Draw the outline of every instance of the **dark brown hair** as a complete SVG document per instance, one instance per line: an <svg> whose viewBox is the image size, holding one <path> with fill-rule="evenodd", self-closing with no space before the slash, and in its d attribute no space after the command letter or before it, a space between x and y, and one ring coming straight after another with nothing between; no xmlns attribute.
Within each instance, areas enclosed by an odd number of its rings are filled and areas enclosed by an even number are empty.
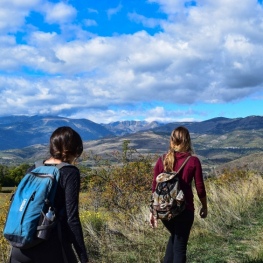
<svg viewBox="0 0 263 263"><path fill-rule="evenodd" d="M183 127L184 126L180 126L178 127L172 131L170 138L170 147L164 159L164 170L168 172L172 172L175 160L174 152L188 152L192 154L194 153L191 142L190 134L187 128Z"/></svg>
<svg viewBox="0 0 263 263"><path fill-rule="evenodd" d="M72 157L76 158L80 156L83 150L83 143L81 138L79 134L74 130L71 127L65 126L56 129L52 134L50 138L50 153L53 158L61 160L63 162L69 162Z"/></svg>

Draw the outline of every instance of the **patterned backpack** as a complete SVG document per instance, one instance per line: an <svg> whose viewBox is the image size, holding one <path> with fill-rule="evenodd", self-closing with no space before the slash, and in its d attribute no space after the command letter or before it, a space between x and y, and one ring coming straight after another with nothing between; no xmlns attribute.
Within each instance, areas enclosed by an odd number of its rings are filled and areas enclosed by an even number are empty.
<svg viewBox="0 0 263 263"><path fill-rule="evenodd" d="M192 156L188 156L181 166L178 171L170 172L164 172L158 175L156 179L157 184L155 190L152 194L151 199L150 210L157 219L165 220L169 220L180 214L185 208L185 203L184 194L180 187L179 174L182 169L190 158Z"/></svg>

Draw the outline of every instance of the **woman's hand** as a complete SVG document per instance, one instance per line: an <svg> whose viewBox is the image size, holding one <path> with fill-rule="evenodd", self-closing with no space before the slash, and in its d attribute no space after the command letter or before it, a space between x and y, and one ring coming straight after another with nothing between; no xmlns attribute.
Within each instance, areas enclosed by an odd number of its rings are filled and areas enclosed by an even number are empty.
<svg viewBox="0 0 263 263"><path fill-rule="evenodd" d="M200 201L202 205L202 206L200 210L200 213L199 214L201 218L206 218L207 216L207 200L206 196L201 198L200 197Z"/></svg>
<svg viewBox="0 0 263 263"><path fill-rule="evenodd" d="M201 218L206 218L207 216L207 207L203 207L200 209L200 213L199 213Z"/></svg>
<svg viewBox="0 0 263 263"><path fill-rule="evenodd" d="M150 214L150 218L149 219L150 225L152 228L156 228L158 224L157 223L157 219L151 212Z"/></svg>

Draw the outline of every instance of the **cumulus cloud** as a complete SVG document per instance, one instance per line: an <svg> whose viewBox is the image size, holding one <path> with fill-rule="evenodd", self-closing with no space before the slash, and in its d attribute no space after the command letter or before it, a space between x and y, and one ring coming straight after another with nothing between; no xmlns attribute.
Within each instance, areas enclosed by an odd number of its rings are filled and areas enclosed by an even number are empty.
<svg viewBox="0 0 263 263"><path fill-rule="evenodd" d="M73 6L65 4L66 3L60 2L56 4L52 4L48 3L44 6L43 10L45 11L45 18L46 22L51 23L49 24L56 23L60 24L67 23L72 22L72 21L76 15L77 11L76 10Z"/></svg>
<svg viewBox="0 0 263 263"><path fill-rule="evenodd" d="M140 23L144 25L143 26L150 28L154 28L159 26L160 25L160 21L159 19L151 18L146 17L135 12L131 13L129 13L128 16L130 20L136 23Z"/></svg>
<svg viewBox="0 0 263 263"><path fill-rule="evenodd" d="M0 2L0 17L5 17L9 22L0 22L0 72L0 94L1 100L0 115L20 113L31 114L63 114L76 117L84 117L99 122L106 122L132 118L136 119L157 120L190 119L193 114L192 105L199 102L214 104L237 101L249 97L262 98L263 88L262 62L263 40L262 32L263 26L263 7L254 1L201 0L191 5L182 1L166 0L148 0L148 3L159 4L159 10L169 17L164 20L134 12L126 13L131 21L142 24L145 29L134 33L103 37L94 35L82 28L82 24L87 27L97 26L97 22L88 16L84 20L76 22L77 8L62 2L55 3L37 0L17 1L8 1L7 7ZM60 30L45 30L37 25L24 35L24 42L17 42L16 36L6 33L17 31L24 26L27 18L32 10L39 13L51 25L59 25ZM178 109L167 109L165 104L190 105L183 112ZM117 8L108 9L108 16L117 15L123 8L120 4ZM147 28L162 28L153 34L147 33ZM86 13L98 15L99 11L89 8ZM153 104L146 109L140 106L144 103ZM9 16L17 17L13 21ZM161 102L164 106L155 106ZM28 103L33 106L28 109Z"/></svg>
<svg viewBox="0 0 263 263"><path fill-rule="evenodd" d="M41 4L41 0L27 0L23 1L17 0L1 0L0 3L0 33L7 33L11 32L12 33L17 31L18 30L22 30L22 28L25 24L25 18L29 15L30 11L31 11L38 7L39 4Z"/></svg>

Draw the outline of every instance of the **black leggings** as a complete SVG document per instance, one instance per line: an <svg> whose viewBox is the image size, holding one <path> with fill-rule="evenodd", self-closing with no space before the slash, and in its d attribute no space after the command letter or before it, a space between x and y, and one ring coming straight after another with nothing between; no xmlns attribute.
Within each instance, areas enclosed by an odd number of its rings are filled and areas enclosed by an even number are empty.
<svg viewBox="0 0 263 263"><path fill-rule="evenodd" d="M9 263L65 263L62 251L61 241L55 236L49 240L45 241L34 247L27 249L19 249L14 247L13 246ZM65 242L63 245L64 250L68 263L77 263L77 260L71 244Z"/></svg>
<svg viewBox="0 0 263 263"><path fill-rule="evenodd" d="M191 228L193 224L194 218L194 212L189 210L185 210L183 213L176 217L168 221L162 221L165 227L167 228L171 235L169 238L164 259L163 263L185 263L186 261L186 257L187 245L190 233Z"/></svg>

